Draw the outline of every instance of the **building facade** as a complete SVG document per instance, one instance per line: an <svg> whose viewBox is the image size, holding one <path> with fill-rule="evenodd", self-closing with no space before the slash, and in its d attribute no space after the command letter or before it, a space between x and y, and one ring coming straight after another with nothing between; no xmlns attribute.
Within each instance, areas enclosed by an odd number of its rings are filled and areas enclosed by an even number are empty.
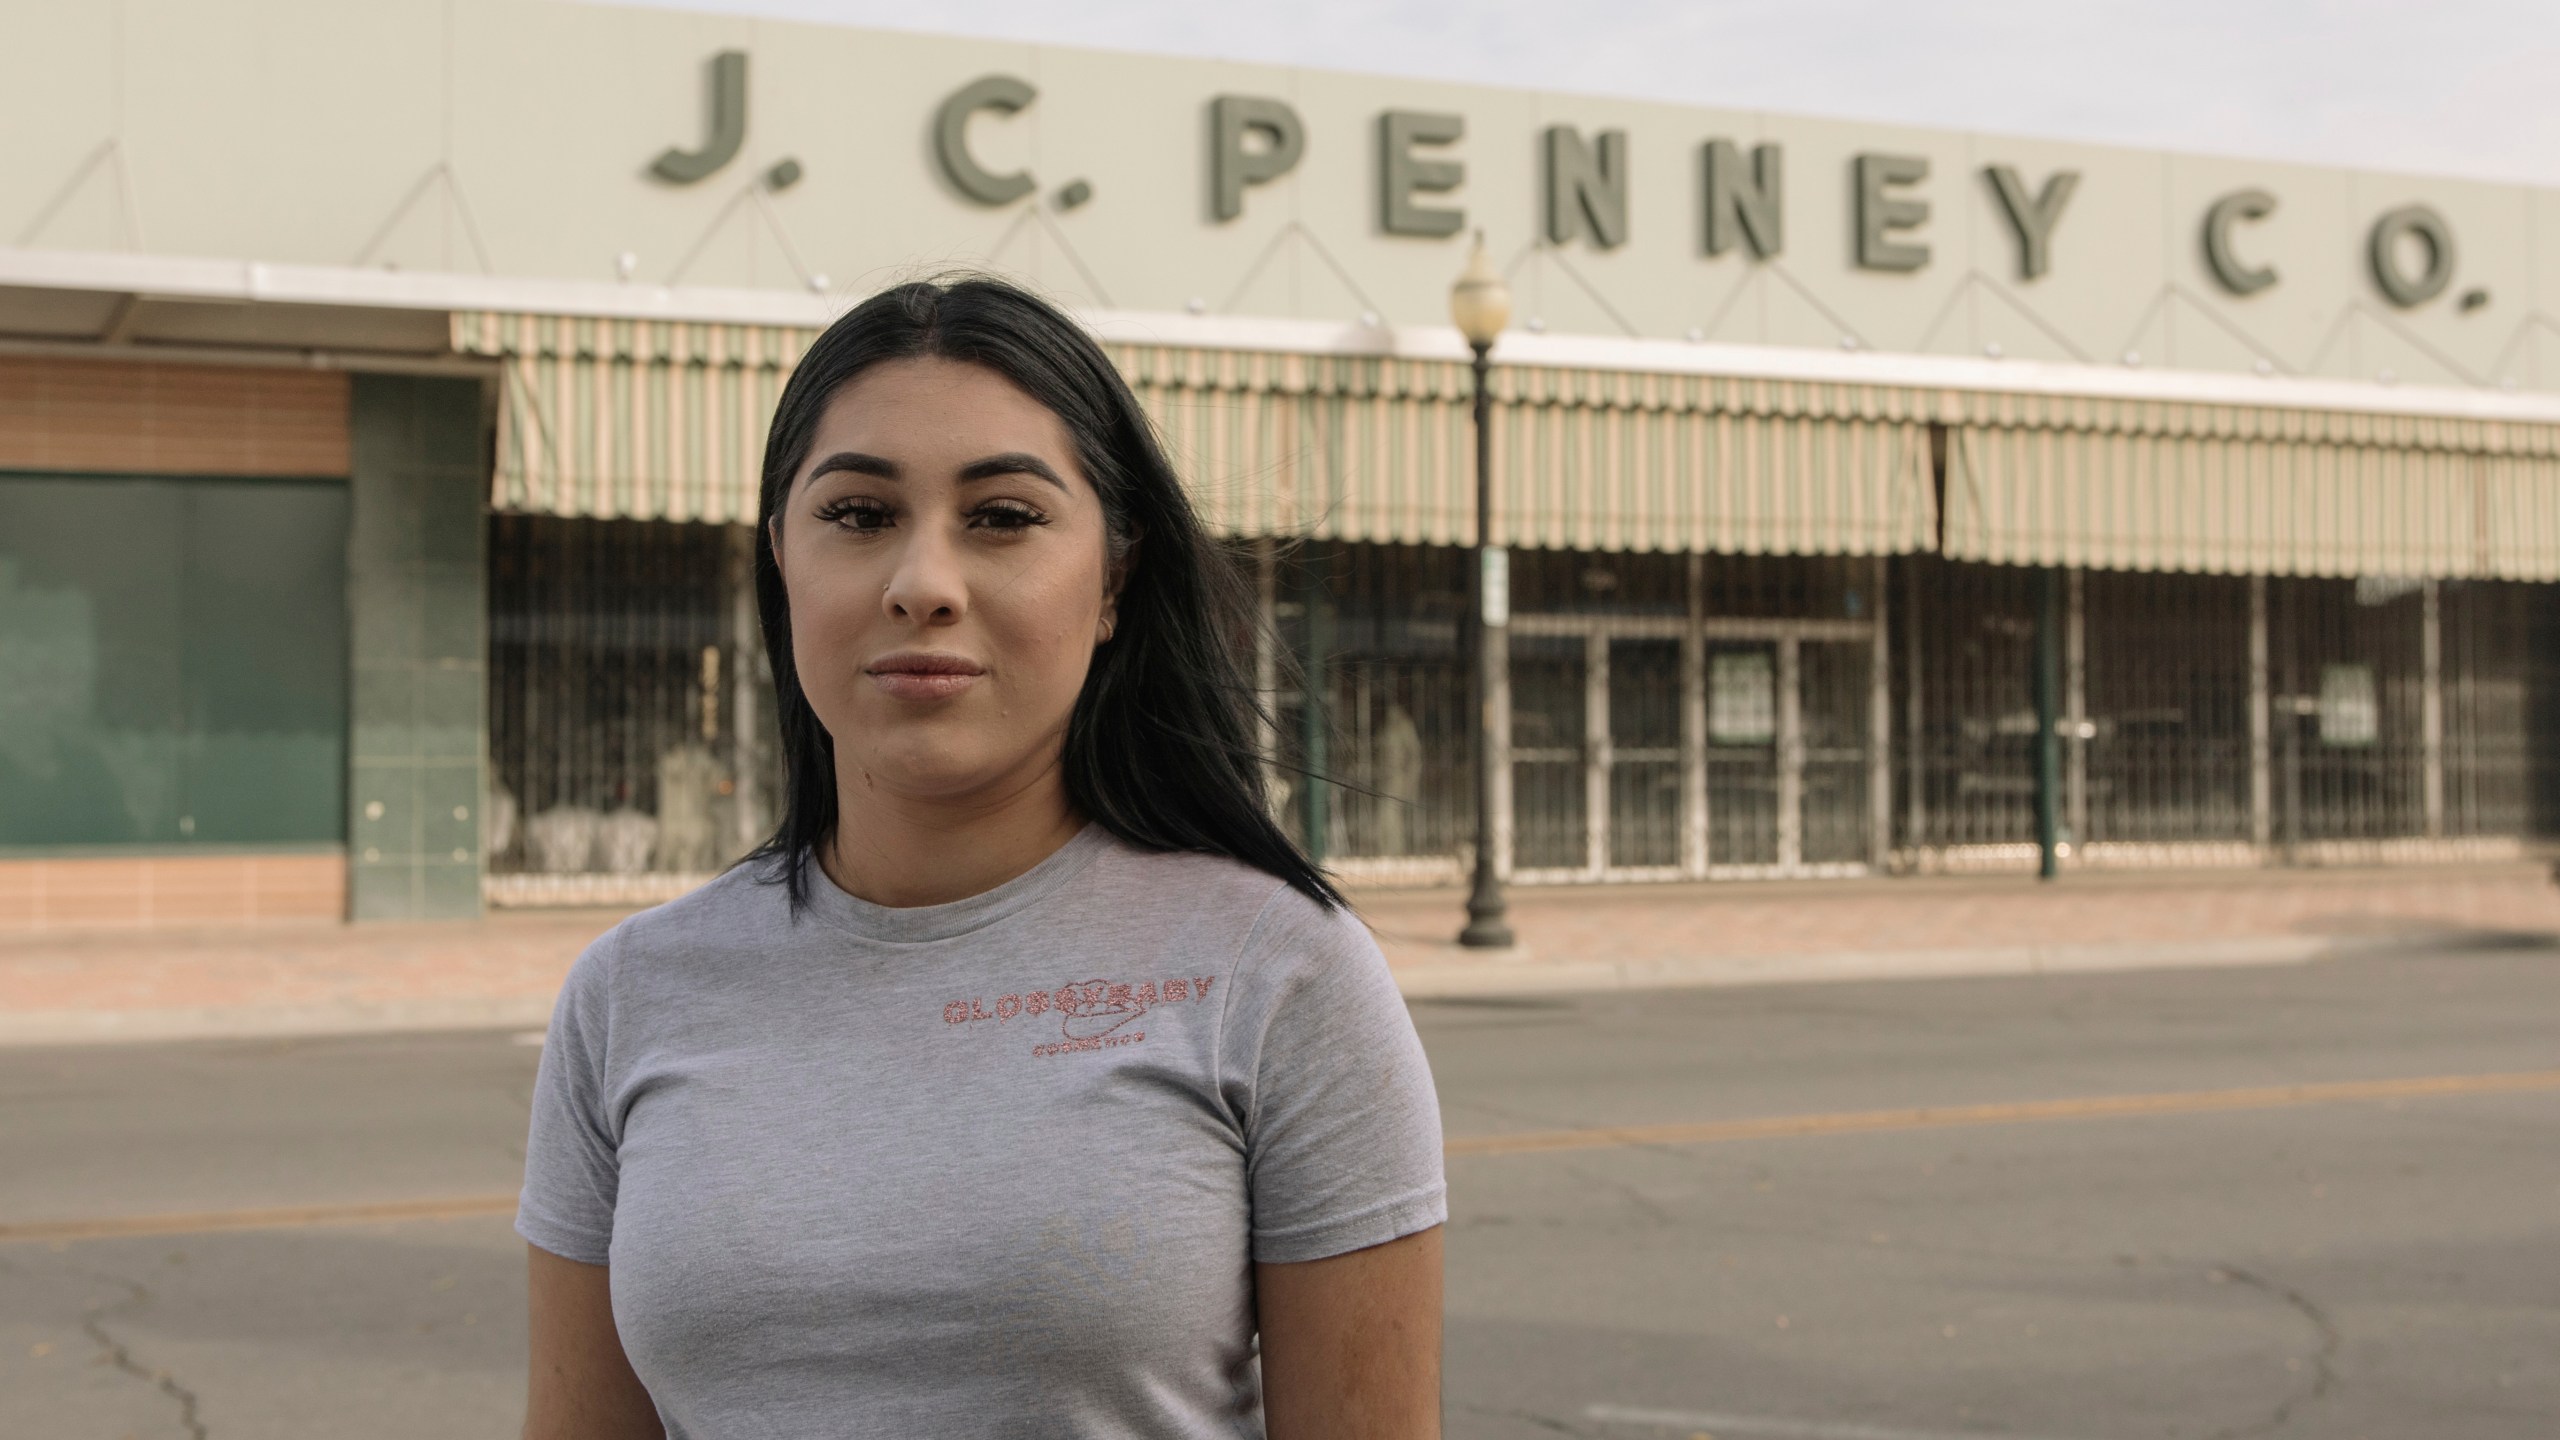
<svg viewBox="0 0 2560 1440"><path fill-rule="evenodd" d="M1455 879L1474 835L1469 584L1480 537L1511 555L1507 703L1497 705L1498 860L1519 883L1838 876L2034 866L2041 740L2050 721L2068 866L2392 863L2524 855L2560 820L2560 192L1282 69L519 0L46 7L10 0L0 108L26 142L0 155L0 928L278 916L424 919L513 904L628 903L674 894L744 853L773 823L772 700L750 597L763 428L790 366L834 314L895 279L969 268L1014 275L1075 308L1107 343L1259 596L1258 655L1285 821L1338 871L1379 881ZM1494 534L1476 536L1467 352L1441 316L1474 230L1508 271L1519 313L1494 352Z"/></svg>

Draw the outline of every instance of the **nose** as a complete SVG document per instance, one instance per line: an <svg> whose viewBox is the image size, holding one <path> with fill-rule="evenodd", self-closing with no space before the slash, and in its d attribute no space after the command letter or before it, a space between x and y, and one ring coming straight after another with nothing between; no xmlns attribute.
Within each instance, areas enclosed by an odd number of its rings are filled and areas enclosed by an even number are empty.
<svg viewBox="0 0 2560 1440"><path fill-rule="evenodd" d="M936 626L956 623L967 609L967 590L959 556L949 538L926 528L914 534L901 550L882 597L884 612L893 620L916 626Z"/></svg>

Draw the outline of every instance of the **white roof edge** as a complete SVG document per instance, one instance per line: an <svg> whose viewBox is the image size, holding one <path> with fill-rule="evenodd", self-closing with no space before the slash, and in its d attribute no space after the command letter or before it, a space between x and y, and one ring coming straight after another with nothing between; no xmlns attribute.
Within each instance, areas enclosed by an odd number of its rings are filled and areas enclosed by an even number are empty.
<svg viewBox="0 0 2560 1440"><path fill-rule="evenodd" d="M51 251L0 247L0 286L131 293L157 299L301 304L440 311L506 311L614 318L785 326L822 327L846 309L848 301L789 291L676 287L573 280L419 272L105 252Z"/></svg>
<svg viewBox="0 0 2560 1440"><path fill-rule="evenodd" d="M2560 425L2560 394L2179 370L1622 337L1512 333L1501 338L1496 361L1554 367L2133 400L2258 406ZM842 314L856 298L784 291L394 271L252 261L0 247L0 287L104 291L169 299L456 311L497 311L584 317L821 328ZM1469 352L1454 328L1116 310L1084 310L1078 316L1107 341L1323 355L1369 355L1464 362Z"/></svg>
<svg viewBox="0 0 2560 1440"><path fill-rule="evenodd" d="M2560 394L2362 382L2331 379L1911 354L1636 338L1511 332L1502 336L1494 352L1497 363L1793 381L2356 412L2560 424ZM1089 311L1080 317L1107 340L1314 354L1392 355L1400 358L1465 361L1470 353L1453 326L1375 327L1322 321Z"/></svg>

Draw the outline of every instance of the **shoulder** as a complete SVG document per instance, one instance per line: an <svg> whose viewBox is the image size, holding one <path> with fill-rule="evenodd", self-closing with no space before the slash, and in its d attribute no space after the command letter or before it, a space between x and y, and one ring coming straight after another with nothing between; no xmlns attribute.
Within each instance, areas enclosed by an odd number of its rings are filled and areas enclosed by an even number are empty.
<svg viewBox="0 0 2560 1440"><path fill-rule="evenodd" d="M1263 904L1245 948L1245 959L1321 959L1376 967L1383 973L1385 960L1367 924L1347 906L1328 906L1285 884L1277 884Z"/></svg>
<svg viewBox="0 0 2560 1440"><path fill-rule="evenodd" d="M784 886L761 879L761 866L743 863L681 897L625 917L588 945L573 965L565 983L565 994L589 1005L606 1005L615 994L636 986L654 988L720 967L706 964L745 946L769 939L793 923Z"/></svg>
<svg viewBox="0 0 2560 1440"><path fill-rule="evenodd" d="M1124 892L1117 903L1133 909L1140 889L1193 947L1216 954L1210 968L1227 976L1223 1011L1232 1027L1256 1031L1291 1013L1322 1024L1352 1012L1403 1013L1402 998L1381 949L1364 921L1346 906L1329 906L1268 873L1229 858L1196 854L1146 852L1122 846L1119 873L1099 889Z"/></svg>
<svg viewBox="0 0 2560 1440"><path fill-rule="evenodd" d="M1088 902L1107 906L1126 923L1152 918L1180 927L1200 943L1223 941L1240 962L1277 950L1376 955L1377 948L1364 924L1348 908L1327 906L1266 871L1228 857L1189 852L1148 851L1115 839L1085 879Z"/></svg>
<svg viewBox="0 0 2560 1440"><path fill-rule="evenodd" d="M759 860L741 863L685 895L625 918L607 934L625 954L646 955L676 950L689 951L731 942L791 920L787 893L780 881L765 879L769 867Z"/></svg>

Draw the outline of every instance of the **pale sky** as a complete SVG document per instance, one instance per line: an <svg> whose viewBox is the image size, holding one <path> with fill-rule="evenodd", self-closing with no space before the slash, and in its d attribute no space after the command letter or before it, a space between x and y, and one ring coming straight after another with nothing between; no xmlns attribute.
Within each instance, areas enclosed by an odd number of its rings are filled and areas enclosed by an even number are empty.
<svg viewBox="0 0 2560 1440"><path fill-rule="evenodd" d="M2560 0L1764 0L1266 0L1254 5L1152 0L668 0L620 1L863 26L1305 66L2309 162L2560 185Z"/></svg>

